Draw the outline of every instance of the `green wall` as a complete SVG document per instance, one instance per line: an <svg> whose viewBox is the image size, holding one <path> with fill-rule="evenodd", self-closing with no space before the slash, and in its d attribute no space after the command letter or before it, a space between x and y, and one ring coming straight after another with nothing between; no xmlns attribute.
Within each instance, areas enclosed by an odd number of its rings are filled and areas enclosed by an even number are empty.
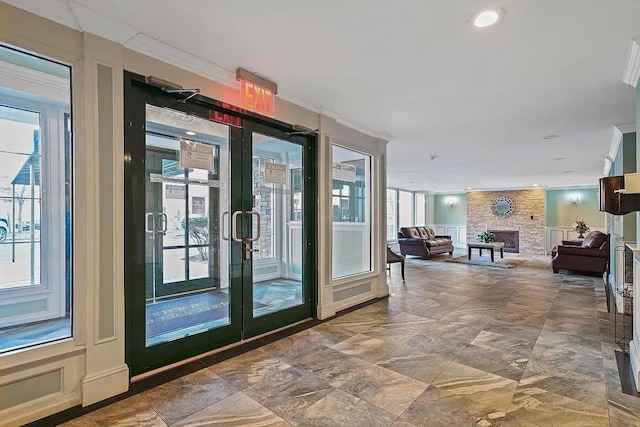
<svg viewBox="0 0 640 427"><path fill-rule="evenodd" d="M598 192L597 188L578 188L572 189L546 190L546 226L571 226L576 219L583 219L589 226L593 227L604 228L605 224L605 213L599 211L599 205ZM575 207L570 203L570 195L575 194L580 195L580 200Z"/></svg>
<svg viewBox="0 0 640 427"><path fill-rule="evenodd" d="M466 224L466 216L467 212L466 205L466 193L443 193L434 195L434 224ZM455 205L451 206L446 203L447 198L457 198L458 201Z"/></svg>

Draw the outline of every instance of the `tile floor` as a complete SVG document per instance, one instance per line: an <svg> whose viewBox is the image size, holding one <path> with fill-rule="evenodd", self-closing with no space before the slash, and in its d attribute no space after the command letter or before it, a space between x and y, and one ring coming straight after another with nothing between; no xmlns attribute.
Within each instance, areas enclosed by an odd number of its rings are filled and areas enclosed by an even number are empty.
<svg viewBox="0 0 640 427"><path fill-rule="evenodd" d="M616 360L613 316L607 312L604 286L600 278L551 273L548 257L531 257L512 270L408 259L404 283L397 268L389 276L391 297L236 357L204 368L70 421L66 426L194 426L227 425L285 426L293 425L350 426L625 426L640 425L640 398L622 393Z"/></svg>

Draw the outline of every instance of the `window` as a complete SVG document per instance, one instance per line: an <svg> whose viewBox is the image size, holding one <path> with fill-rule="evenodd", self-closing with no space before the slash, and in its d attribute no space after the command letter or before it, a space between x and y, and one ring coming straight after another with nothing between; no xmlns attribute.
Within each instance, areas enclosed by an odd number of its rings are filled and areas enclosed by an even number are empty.
<svg viewBox="0 0 640 427"><path fill-rule="evenodd" d="M426 216L426 202L424 194L415 194L415 225L427 225Z"/></svg>
<svg viewBox="0 0 640 427"><path fill-rule="evenodd" d="M414 226L413 217L413 193L406 191L398 191L399 226L402 227Z"/></svg>
<svg viewBox="0 0 640 427"><path fill-rule="evenodd" d="M332 150L333 160L332 193L333 227L333 278L337 278L360 273L371 271L371 229L370 204L371 156L342 147L334 145Z"/></svg>
<svg viewBox="0 0 640 427"><path fill-rule="evenodd" d="M6 70L0 83L0 223L0 327L3 331L3 338L0 342L0 352L42 343L71 336L72 207L70 86L71 72L70 67L4 46L0 46L0 69Z"/></svg>
<svg viewBox="0 0 640 427"><path fill-rule="evenodd" d="M397 190L393 189L386 189L387 199L387 207L386 238L388 241L397 239L397 230L398 232L397 223Z"/></svg>

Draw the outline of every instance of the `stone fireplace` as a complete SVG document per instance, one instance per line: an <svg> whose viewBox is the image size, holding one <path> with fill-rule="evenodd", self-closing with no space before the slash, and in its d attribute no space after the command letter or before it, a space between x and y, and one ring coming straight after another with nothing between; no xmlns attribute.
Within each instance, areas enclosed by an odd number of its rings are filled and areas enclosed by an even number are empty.
<svg viewBox="0 0 640 427"><path fill-rule="evenodd" d="M486 230L495 234L495 242L505 242L504 252L515 253L519 253L519 231L513 230Z"/></svg>
<svg viewBox="0 0 640 427"><path fill-rule="evenodd" d="M505 252L517 252L525 255L544 254L545 248L545 190L541 188L531 189L495 191L470 191L466 192L467 204L467 241L476 241L479 233L486 231L517 233L517 245L512 235L514 247L518 250L509 250L505 247ZM505 197L511 199L515 206L513 214L507 217L500 217L493 213L492 204L498 197ZM498 241L502 240L506 242L506 238L497 238Z"/></svg>

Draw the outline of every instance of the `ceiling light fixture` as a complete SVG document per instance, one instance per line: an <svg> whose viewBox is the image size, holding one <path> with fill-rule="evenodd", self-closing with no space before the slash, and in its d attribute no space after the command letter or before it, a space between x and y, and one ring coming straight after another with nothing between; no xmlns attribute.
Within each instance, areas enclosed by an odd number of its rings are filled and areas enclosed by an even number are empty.
<svg viewBox="0 0 640 427"><path fill-rule="evenodd" d="M186 131L185 133L190 136L195 136L196 134L196 132L192 131Z"/></svg>
<svg viewBox="0 0 640 427"><path fill-rule="evenodd" d="M533 184L533 187L537 187L540 185L537 184Z"/></svg>
<svg viewBox="0 0 640 427"><path fill-rule="evenodd" d="M473 25L479 28L483 28L488 27L496 23L503 17L504 13L503 9L492 9L488 10L485 10L478 13L472 18Z"/></svg>

